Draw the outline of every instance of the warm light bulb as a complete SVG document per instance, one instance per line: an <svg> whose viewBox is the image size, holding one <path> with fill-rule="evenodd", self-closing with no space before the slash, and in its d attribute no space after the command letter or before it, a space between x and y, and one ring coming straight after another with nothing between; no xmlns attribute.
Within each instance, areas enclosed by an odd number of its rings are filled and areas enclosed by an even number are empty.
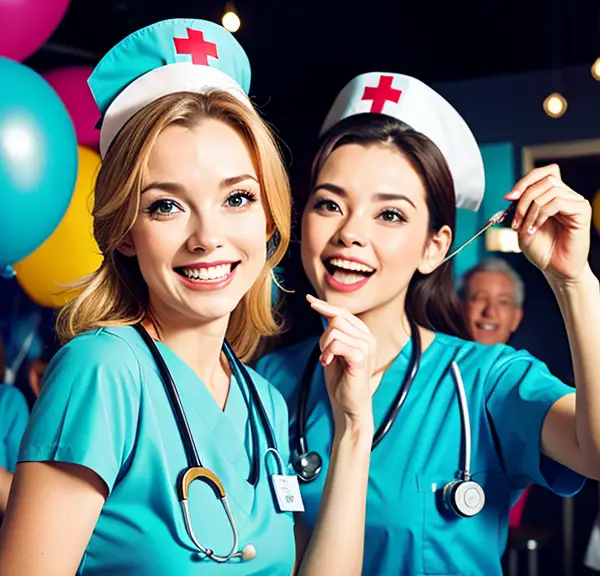
<svg viewBox="0 0 600 576"><path fill-rule="evenodd" d="M594 63L591 68L591 72L594 79L600 81L600 58L599 56Z"/></svg>
<svg viewBox="0 0 600 576"><path fill-rule="evenodd" d="M238 31L240 27L241 23L239 16L233 11L229 11L223 15L222 22L223 26L229 31L233 33Z"/></svg>
<svg viewBox="0 0 600 576"><path fill-rule="evenodd" d="M516 253L521 252L519 244L518 233L510 228L504 227L497 227L495 226L488 229L485 234L485 238L486 250L490 252L511 252Z"/></svg>
<svg viewBox="0 0 600 576"><path fill-rule="evenodd" d="M568 106L567 101L561 94L557 93L551 93L544 101L543 106L544 110L550 117L554 118L558 118L562 116L566 111Z"/></svg>

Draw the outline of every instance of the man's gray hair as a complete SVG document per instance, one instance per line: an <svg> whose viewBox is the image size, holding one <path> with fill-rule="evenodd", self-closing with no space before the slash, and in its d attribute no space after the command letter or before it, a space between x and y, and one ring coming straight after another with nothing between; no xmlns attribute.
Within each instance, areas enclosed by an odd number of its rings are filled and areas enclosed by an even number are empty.
<svg viewBox="0 0 600 576"><path fill-rule="evenodd" d="M524 284L521 278L517 273L505 260L498 258L489 258L485 259L469 270L459 279L457 291L460 298L463 302L466 298L467 287L471 277L477 272L487 272L504 274L509 277L513 284L515 295L515 305L522 306L524 302L525 294Z"/></svg>

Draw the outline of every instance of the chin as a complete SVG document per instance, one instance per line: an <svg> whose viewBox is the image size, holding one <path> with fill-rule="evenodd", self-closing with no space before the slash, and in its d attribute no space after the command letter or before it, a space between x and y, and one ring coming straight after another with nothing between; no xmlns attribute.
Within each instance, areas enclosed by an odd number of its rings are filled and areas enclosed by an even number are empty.
<svg viewBox="0 0 600 576"><path fill-rule="evenodd" d="M361 294L360 291L352 293L343 293L330 289L321 290L322 299L335 306L347 309L352 315L359 315L373 308L367 305L372 300L365 294Z"/></svg>
<svg viewBox="0 0 600 576"><path fill-rule="evenodd" d="M476 339L479 343L487 345L492 345L499 344L504 342L499 335L485 332L478 332Z"/></svg>
<svg viewBox="0 0 600 576"><path fill-rule="evenodd" d="M186 315L190 318L198 321L198 323L202 323L218 321L224 318L228 318L235 309L237 305L215 305L213 306L190 306L189 311Z"/></svg>

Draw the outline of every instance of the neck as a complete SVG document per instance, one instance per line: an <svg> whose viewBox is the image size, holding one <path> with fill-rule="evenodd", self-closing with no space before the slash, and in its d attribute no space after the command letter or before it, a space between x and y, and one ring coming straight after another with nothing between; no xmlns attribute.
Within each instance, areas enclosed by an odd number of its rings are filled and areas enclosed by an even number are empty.
<svg viewBox="0 0 600 576"><path fill-rule="evenodd" d="M172 314L160 312L151 306L148 320L144 321L144 325L152 337L164 343L196 373L221 407L225 404L229 387L230 374L228 365L222 357L222 347L229 320L229 316L212 321L202 323L194 322L181 322Z"/></svg>
<svg viewBox="0 0 600 576"><path fill-rule="evenodd" d="M376 338L377 344L376 371L384 370L396 357L411 337L410 326L405 311L405 295L404 293L397 298L377 308L368 310L358 315Z"/></svg>

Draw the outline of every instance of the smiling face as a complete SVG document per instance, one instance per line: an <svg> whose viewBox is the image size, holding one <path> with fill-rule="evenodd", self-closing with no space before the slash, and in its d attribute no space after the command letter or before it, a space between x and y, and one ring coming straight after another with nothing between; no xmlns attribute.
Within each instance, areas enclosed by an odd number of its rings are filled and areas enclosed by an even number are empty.
<svg viewBox="0 0 600 576"><path fill-rule="evenodd" d="M470 276L466 289L465 300L465 314L468 328L474 340L484 344L506 344L522 319L523 309L517 304L515 287L510 277L504 273L483 271L477 271Z"/></svg>
<svg viewBox="0 0 600 576"><path fill-rule="evenodd" d="M230 314L253 285L265 265L267 225L254 158L244 139L229 124L216 120L205 120L192 129L172 124L159 135L151 152L143 180L139 214L121 249L125 255L136 256L141 273L148 287L151 311L156 317L188 323L228 320Z"/></svg>
<svg viewBox="0 0 600 576"><path fill-rule="evenodd" d="M346 144L334 150L322 166L303 215L302 226L302 260L307 275L319 297L335 305L344 307L358 315L374 310L393 310L394 317L403 312L406 289L416 270L428 274L440 263L451 242L451 231L446 225L434 235L430 233L426 191L419 175L408 160L393 146Z"/></svg>

